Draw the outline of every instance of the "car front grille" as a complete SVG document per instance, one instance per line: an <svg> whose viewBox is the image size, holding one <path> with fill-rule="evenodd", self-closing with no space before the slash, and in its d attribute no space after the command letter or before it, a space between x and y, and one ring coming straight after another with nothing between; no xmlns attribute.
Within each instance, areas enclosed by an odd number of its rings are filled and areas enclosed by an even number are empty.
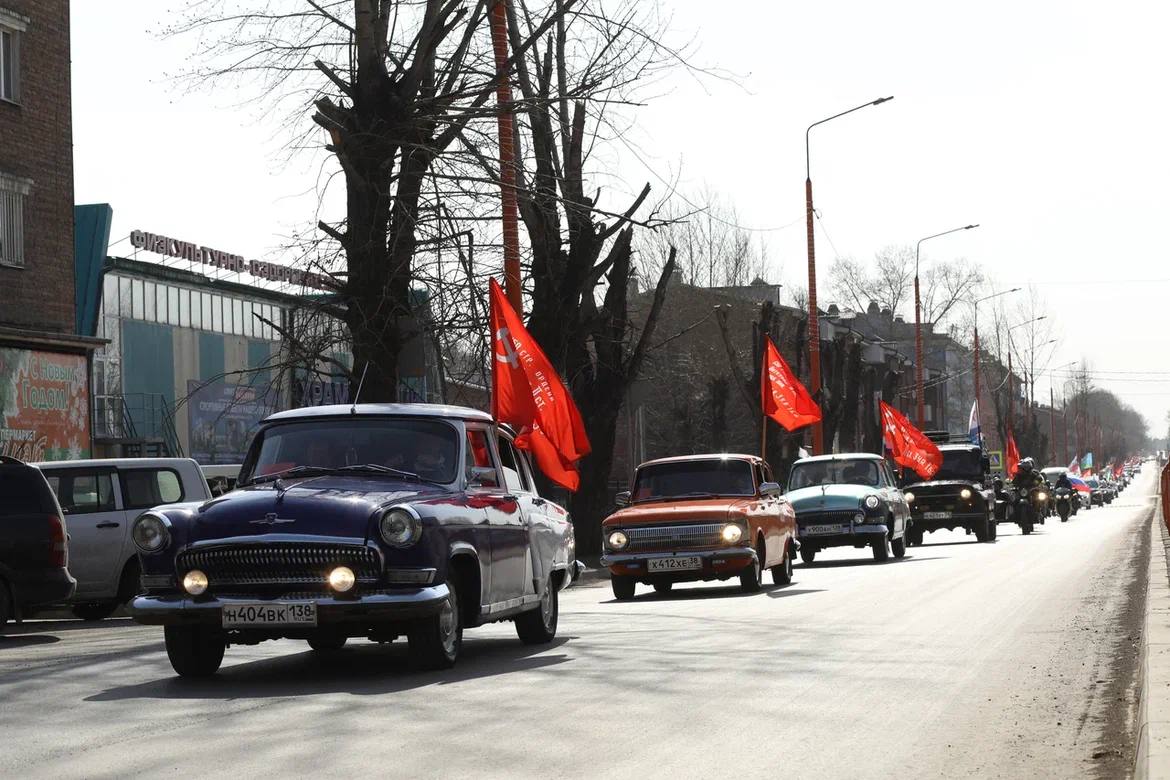
<svg viewBox="0 0 1170 780"><path fill-rule="evenodd" d="M797 515L798 526L825 524L838 524L849 525L853 520L858 510L835 510L837 511L803 512Z"/></svg>
<svg viewBox="0 0 1170 780"><path fill-rule="evenodd" d="M380 558L376 550L367 546L288 542L276 542L264 544L251 543L199 548L183 552L176 561L180 576L193 569L200 569L207 575L211 588L264 585L326 585L329 571L338 566L347 566L353 570L359 583L368 584L377 582L380 572Z"/></svg>
<svg viewBox="0 0 1170 780"><path fill-rule="evenodd" d="M623 529L629 540L626 551L670 550L717 547L722 545L722 530L725 523L705 523L697 524L640 527Z"/></svg>

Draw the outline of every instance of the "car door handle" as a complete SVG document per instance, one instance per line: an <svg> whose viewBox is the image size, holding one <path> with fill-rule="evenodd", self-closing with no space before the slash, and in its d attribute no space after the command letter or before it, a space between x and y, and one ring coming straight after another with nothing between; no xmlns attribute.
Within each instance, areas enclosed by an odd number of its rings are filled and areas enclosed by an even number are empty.
<svg viewBox="0 0 1170 780"><path fill-rule="evenodd" d="M120 524L117 522L104 522L96 525L95 527L100 529L109 528L117 528Z"/></svg>

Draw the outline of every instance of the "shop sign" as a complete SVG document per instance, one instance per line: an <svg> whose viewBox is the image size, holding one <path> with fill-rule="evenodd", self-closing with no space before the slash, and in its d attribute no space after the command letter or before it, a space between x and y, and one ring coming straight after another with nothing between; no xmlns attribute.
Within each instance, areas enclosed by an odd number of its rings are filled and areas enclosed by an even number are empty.
<svg viewBox="0 0 1170 780"><path fill-rule="evenodd" d="M26 461L68 460L88 457L90 453L90 424L87 361L85 356L0 347L0 454Z"/></svg>
<svg viewBox="0 0 1170 780"><path fill-rule="evenodd" d="M205 383L189 379L187 403L190 456L202 464L234 464L242 462L252 436L261 421L276 410L276 404L251 386L229 384L223 381Z"/></svg>
<svg viewBox="0 0 1170 780"><path fill-rule="evenodd" d="M304 271L269 262L246 259L242 256L189 242L140 230L133 230L130 235L131 244L137 249L169 257L173 257L240 274L246 274L266 280L293 285L305 286L325 290L335 290L337 285L327 275Z"/></svg>

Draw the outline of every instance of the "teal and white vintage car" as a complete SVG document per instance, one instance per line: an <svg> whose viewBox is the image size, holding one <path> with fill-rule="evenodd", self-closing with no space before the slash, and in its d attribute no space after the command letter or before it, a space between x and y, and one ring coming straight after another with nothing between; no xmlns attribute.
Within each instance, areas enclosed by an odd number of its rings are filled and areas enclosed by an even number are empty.
<svg viewBox="0 0 1170 780"><path fill-rule="evenodd" d="M875 562L887 561L891 550L895 558L904 557L910 522L910 509L887 461L882 456L866 453L855 453L813 457L798 460L790 471L786 496L796 512L801 559L807 564L812 563L818 551L831 547L850 546L858 549L871 548Z"/></svg>

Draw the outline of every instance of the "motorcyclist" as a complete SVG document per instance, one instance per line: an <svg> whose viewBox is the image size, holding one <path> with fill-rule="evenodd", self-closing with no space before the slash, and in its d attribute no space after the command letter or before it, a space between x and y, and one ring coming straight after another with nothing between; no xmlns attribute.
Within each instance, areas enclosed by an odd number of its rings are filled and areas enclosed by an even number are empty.
<svg viewBox="0 0 1170 780"><path fill-rule="evenodd" d="M1025 491L1031 488L1044 485L1045 483L1043 478L1037 470L1033 458L1027 457L1019 461L1015 475L1012 478L1012 485Z"/></svg>
<svg viewBox="0 0 1170 780"><path fill-rule="evenodd" d="M1074 490L1071 481L1069 480L1067 472L1062 472L1055 482L1054 488L1058 490L1062 488L1070 491L1070 493Z"/></svg>

